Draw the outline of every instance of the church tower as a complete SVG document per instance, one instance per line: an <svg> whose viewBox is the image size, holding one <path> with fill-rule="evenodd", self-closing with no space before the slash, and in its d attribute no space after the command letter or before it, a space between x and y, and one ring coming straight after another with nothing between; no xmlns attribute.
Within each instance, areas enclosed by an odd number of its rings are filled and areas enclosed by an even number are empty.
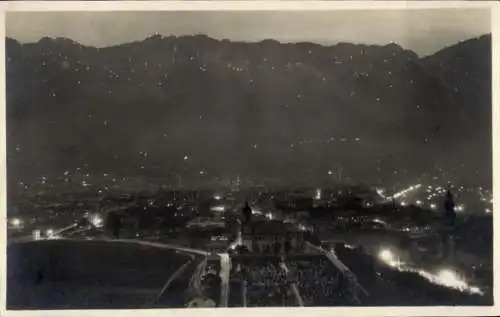
<svg viewBox="0 0 500 317"><path fill-rule="evenodd" d="M248 201L245 201L245 205L242 211L243 221L243 222L247 224L251 223L252 214L252 210L248 203Z"/></svg>

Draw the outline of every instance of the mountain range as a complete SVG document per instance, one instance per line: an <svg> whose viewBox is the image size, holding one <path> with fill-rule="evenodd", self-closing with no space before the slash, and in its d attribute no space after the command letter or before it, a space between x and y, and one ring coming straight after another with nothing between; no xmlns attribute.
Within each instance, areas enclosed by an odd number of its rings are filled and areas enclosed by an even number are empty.
<svg viewBox="0 0 500 317"><path fill-rule="evenodd" d="M228 176L237 173L251 176L317 180L341 166L345 176L357 181L411 180L424 174L469 183L491 183L491 36L487 35L458 43L424 58L393 43L381 46L344 43L328 46L311 43L281 43L273 40L251 43L218 40L202 35L176 37L155 35L144 40L103 48L85 46L66 38L43 38L35 43L22 44L11 38L6 38L8 172L10 180L30 179L46 175L59 175L64 171L88 164L94 172L166 175L181 173L198 178L199 174Z"/></svg>

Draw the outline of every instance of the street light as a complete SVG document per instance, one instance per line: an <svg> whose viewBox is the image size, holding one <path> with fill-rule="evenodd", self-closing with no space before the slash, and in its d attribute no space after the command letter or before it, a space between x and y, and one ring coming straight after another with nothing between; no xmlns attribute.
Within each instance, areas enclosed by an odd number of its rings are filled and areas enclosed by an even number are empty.
<svg viewBox="0 0 500 317"><path fill-rule="evenodd" d="M468 287L467 283L459 278L459 277L456 272L453 271L449 269L444 269L440 271L439 271L436 277L438 282L439 283L446 286L454 288L464 289Z"/></svg>
<svg viewBox="0 0 500 317"><path fill-rule="evenodd" d="M11 225L17 229L19 229L21 227L22 223L21 219L17 218L13 218L11 221Z"/></svg>
<svg viewBox="0 0 500 317"><path fill-rule="evenodd" d="M392 261L393 261L394 257L392 252L388 249L384 249L380 251L379 256L380 259L385 262L388 263Z"/></svg>
<svg viewBox="0 0 500 317"><path fill-rule="evenodd" d="M382 249L379 253L378 257L385 263L390 266L392 267L396 267L400 268L401 263L399 259L391 250L387 249Z"/></svg>

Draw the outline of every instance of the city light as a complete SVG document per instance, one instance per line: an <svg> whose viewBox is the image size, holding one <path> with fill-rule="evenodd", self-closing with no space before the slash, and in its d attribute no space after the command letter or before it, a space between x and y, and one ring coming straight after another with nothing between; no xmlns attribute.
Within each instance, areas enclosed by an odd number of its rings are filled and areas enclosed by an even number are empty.
<svg viewBox="0 0 500 317"><path fill-rule="evenodd" d="M225 211L225 207L223 206L215 206L211 208L212 211L217 212L223 212Z"/></svg>
<svg viewBox="0 0 500 317"><path fill-rule="evenodd" d="M48 229L47 228L46 233L47 238L52 238L54 234L53 229Z"/></svg>
<svg viewBox="0 0 500 317"><path fill-rule="evenodd" d="M252 215L262 215L262 211L256 209L252 209Z"/></svg>
<svg viewBox="0 0 500 317"><path fill-rule="evenodd" d="M384 198L388 198L384 196L384 190L382 189L376 189L377 194L381 197Z"/></svg>
<svg viewBox="0 0 500 317"><path fill-rule="evenodd" d="M414 190L418 189L423 185L419 184L417 184L415 185L409 186L409 187L393 194L392 197L387 197L387 199L398 198L407 196L406 195L406 194Z"/></svg>
<svg viewBox="0 0 500 317"><path fill-rule="evenodd" d="M434 210L437 208L436 204L435 203L431 203L430 206L431 209Z"/></svg>
<svg viewBox="0 0 500 317"><path fill-rule="evenodd" d="M394 260L394 256L392 252L391 251L387 249L382 249L379 254L379 258L383 261L387 263Z"/></svg>
<svg viewBox="0 0 500 317"><path fill-rule="evenodd" d="M315 200L316 198L316 200L320 200L321 198L321 189L317 189L316 192Z"/></svg>
<svg viewBox="0 0 500 317"><path fill-rule="evenodd" d="M493 211L491 209L487 208L485 210L486 213L490 213Z"/></svg>
<svg viewBox="0 0 500 317"><path fill-rule="evenodd" d="M465 288L467 285L464 281L460 280L456 273L448 269L443 269L437 274L437 278L440 283L447 286L452 287L461 288Z"/></svg>
<svg viewBox="0 0 500 317"><path fill-rule="evenodd" d="M41 231L39 230L34 230L32 233L33 240L40 240L41 238Z"/></svg>
<svg viewBox="0 0 500 317"><path fill-rule="evenodd" d="M413 272L417 273L421 276L425 278L429 281L435 284L440 285L458 290L464 292L468 292L474 294L484 295L480 288L476 286L471 286L465 281L460 278L457 273L450 269L444 269L440 271L436 274L431 273L422 269L415 269L408 267L400 268L402 271Z"/></svg>
<svg viewBox="0 0 500 317"><path fill-rule="evenodd" d="M459 290L463 292L466 291L472 293L483 295L483 293L479 287L473 286L472 287L465 281L460 278L457 273L450 269L443 269L435 275L429 273L424 271L419 271L420 275L437 284L452 288Z"/></svg>
<svg viewBox="0 0 500 317"><path fill-rule="evenodd" d="M384 221L378 218L374 218L372 221L376 223L383 224L381 225L386 225L388 224Z"/></svg>
<svg viewBox="0 0 500 317"><path fill-rule="evenodd" d="M214 198L214 200L221 200L222 197L219 195L215 195Z"/></svg>
<svg viewBox="0 0 500 317"><path fill-rule="evenodd" d="M99 214L93 214L90 218L91 223L96 227L99 228L103 227L104 223L104 222L102 218Z"/></svg>
<svg viewBox="0 0 500 317"><path fill-rule="evenodd" d="M387 249L382 249L379 253L378 257L385 263L390 266L393 267L400 267L402 263L399 259L391 250Z"/></svg>
<svg viewBox="0 0 500 317"><path fill-rule="evenodd" d="M416 203L416 205L420 206L421 204L422 206L422 201L421 200L417 200Z"/></svg>
<svg viewBox="0 0 500 317"><path fill-rule="evenodd" d="M17 218L13 218L11 221L11 225L16 228L20 228L22 224L22 223L21 219Z"/></svg>

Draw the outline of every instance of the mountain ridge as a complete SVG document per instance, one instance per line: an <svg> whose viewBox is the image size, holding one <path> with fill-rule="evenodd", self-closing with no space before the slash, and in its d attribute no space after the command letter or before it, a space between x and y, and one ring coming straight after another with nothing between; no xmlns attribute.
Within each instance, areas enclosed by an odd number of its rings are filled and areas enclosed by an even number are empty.
<svg viewBox="0 0 500 317"><path fill-rule="evenodd" d="M487 125L491 117L491 39L489 35L462 42L424 58L395 44L379 46L343 43L327 46L311 43L283 44L273 40L254 43L231 42L198 35L179 37L152 36L144 40L103 48L87 47L68 39L42 39L35 43L21 44L13 39L7 39L7 87L8 143L12 164L22 174L29 162L14 150L20 144L34 155L40 153L41 166L56 170L90 161L106 170L104 162L117 155L123 157L123 169L138 169L140 159L132 153L149 151L157 164L164 164L166 169L175 169L177 158L190 151L200 158L199 168L240 170L248 168L248 173L265 175L281 168L306 169L308 159L315 175L329 168L327 161L349 165L354 171L363 160L355 163L340 153L342 138L361 139L364 147L348 144L350 150L373 159L370 175L383 164L386 171L394 160L400 168L418 175L436 165L448 165L455 170L464 164L480 169L491 163L486 159L477 159L491 154L491 128ZM445 152L462 152L462 144L470 145L477 154L460 154L450 158ZM297 143L311 140L329 145L303 147ZM219 152L237 152L228 156L225 166L215 163L223 158ZM422 162L415 162L411 158L418 153L428 153ZM192 135L185 137L187 126L195 124ZM20 131L36 134L36 143ZM274 162L286 153L280 168ZM115 153L106 153L110 143ZM222 141L214 144L209 136ZM144 131L144 136L136 135L135 131ZM470 104L480 105L475 110Z"/></svg>

